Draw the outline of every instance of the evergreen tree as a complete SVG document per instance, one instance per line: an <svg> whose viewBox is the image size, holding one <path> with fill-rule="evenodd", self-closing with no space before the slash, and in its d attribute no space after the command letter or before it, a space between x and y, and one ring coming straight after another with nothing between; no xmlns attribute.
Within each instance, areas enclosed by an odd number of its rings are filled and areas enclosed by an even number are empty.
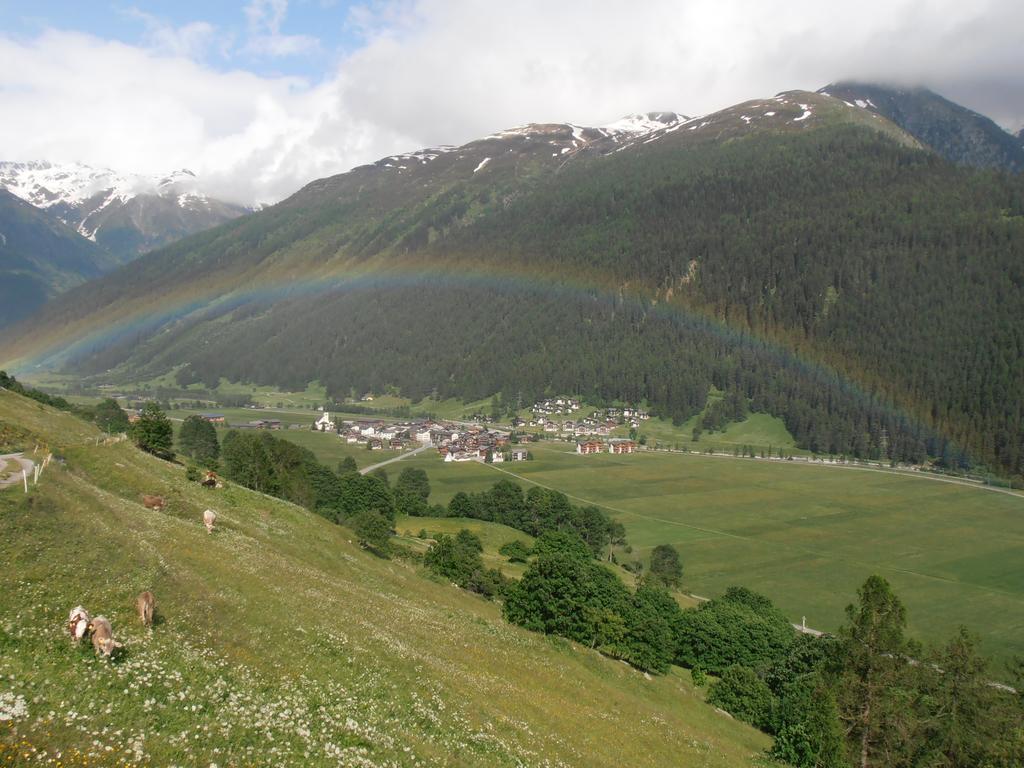
<svg viewBox="0 0 1024 768"><path fill-rule="evenodd" d="M839 718L834 692L818 674L797 678L784 687L774 718L775 740L770 751L771 756L798 768L842 768L847 765L843 730Z"/></svg>
<svg viewBox="0 0 1024 768"><path fill-rule="evenodd" d="M139 419L130 428L129 434L137 446L143 450L164 459L169 459L173 457L173 429L169 420L156 402L146 402Z"/></svg>
<svg viewBox="0 0 1024 768"><path fill-rule="evenodd" d="M278 493L280 488L270 453L266 442L257 434L232 430L225 435L222 451L223 471L225 477L253 490L274 495Z"/></svg>
<svg viewBox="0 0 1024 768"><path fill-rule="evenodd" d="M849 753L860 768L889 768L898 764L897 757L905 750L912 693L908 689L908 660L915 649L904 637L906 610L885 579L873 574L858 591L859 604L847 607L848 624L838 632L842 642L840 654L841 671L838 688L838 702L840 717L846 729Z"/></svg>
<svg viewBox="0 0 1024 768"><path fill-rule="evenodd" d="M220 449L215 428L210 422L198 415L190 415L183 421L178 438L180 452L194 459L201 464L208 466L213 465L219 457Z"/></svg>
<svg viewBox="0 0 1024 768"><path fill-rule="evenodd" d="M1024 763L1024 711L1011 693L992 685L986 661L977 654L977 640L962 626L959 631L945 647L933 651L913 670L918 679L918 694L915 698L917 731L914 738L913 764L945 768L997 765L1014 760Z"/></svg>

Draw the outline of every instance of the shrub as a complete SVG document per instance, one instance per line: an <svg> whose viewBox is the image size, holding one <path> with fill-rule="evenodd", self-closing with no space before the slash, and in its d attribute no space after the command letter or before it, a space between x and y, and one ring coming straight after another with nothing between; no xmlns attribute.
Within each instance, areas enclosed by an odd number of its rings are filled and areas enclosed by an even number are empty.
<svg viewBox="0 0 1024 768"><path fill-rule="evenodd" d="M350 526L356 535L361 546L372 550L381 555L386 555L391 531L390 523L379 511L372 509L367 509L354 516L350 521Z"/></svg>
<svg viewBox="0 0 1024 768"><path fill-rule="evenodd" d="M512 540L502 545L499 549L499 554L508 558L509 562L526 562L532 550L520 540Z"/></svg>
<svg viewBox="0 0 1024 768"><path fill-rule="evenodd" d="M723 672L721 679L712 685L708 692L707 701L731 714L735 717L759 728L765 729L769 728L775 700L769 688L753 669L739 665L732 665Z"/></svg>
<svg viewBox="0 0 1024 768"><path fill-rule="evenodd" d="M699 665L691 670L691 677L695 686L702 688L707 684L707 675Z"/></svg>
<svg viewBox="0 0 1024 768"><path fill-rule="evenodd" d="M685 611L678 627L679 650L676 661L689 668L699 666L719 676L729 666L737 664L754 669L764 669L786 655L795 637L795 631L785 616L766 598L743 588L729 588L723 597L708 602L696 609Z"/></svg>

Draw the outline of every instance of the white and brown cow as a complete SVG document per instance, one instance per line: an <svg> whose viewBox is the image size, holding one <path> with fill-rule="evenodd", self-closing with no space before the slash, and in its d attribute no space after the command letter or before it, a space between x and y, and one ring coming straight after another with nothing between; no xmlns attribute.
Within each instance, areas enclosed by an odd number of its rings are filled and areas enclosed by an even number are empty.
<svg viewBox="0 0 1024 768"><path fill-rule="evenodd" d="M215 512L211 509L206 509L203 514L203 521L208 533L212 534L217 516Z"/></svg>
<svg viewBox="0 0 1024 768"><path fill-rule="evenodd" d="M70 611L67 628L72 641L76 642L80 642L88 632L91 619L90 615L83 606L77 606Z"/></svg>

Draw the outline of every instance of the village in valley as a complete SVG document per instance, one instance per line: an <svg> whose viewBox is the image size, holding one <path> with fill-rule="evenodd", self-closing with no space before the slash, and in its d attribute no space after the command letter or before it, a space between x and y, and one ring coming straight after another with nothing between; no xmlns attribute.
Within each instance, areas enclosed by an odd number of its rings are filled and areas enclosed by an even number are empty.
<svg viewBox="0 0 1024 768"><path fill-rule="evenodd" d="M545 438L576 442L576 453L583 455L600 453L627 454L635 452L639 446L636 440L612 437L613 431L623 426L635 431L649 416L645 410L630 406L605 408L581 415L582 404L577 398L557 397L536 402L530 409L530 418L513 417L509 424L497 424L480 413L471 421L431 419L389 420L374 418L342 418L325 409L312 424L312 430L336 435L348 445L365 447L369 450L405 450L433 446L445 462L480 461L490 463L525 461L531 458L529 443ZM250 428L280 429L280 422L262 420L245 425ZM224 418L218 414L204 414L204 418L216 423Z"/></svg>

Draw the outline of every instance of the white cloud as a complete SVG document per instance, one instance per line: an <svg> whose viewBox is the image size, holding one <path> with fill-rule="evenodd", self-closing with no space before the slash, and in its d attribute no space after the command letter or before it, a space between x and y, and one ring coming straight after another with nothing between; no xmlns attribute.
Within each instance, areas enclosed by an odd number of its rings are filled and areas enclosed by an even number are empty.
<svg viewBox="0 0 1024 768"><path fill-rule="evenodd" d="M243 10L249 26L249 38L245 48L246 53L260 56L283 57L311 53L320 49L320 41L314 36L281 34L281 27L287 15L288 0L252 0Z"/></svg>
<svg viewBox="0 0 1024 768"><path fill-rule="evenodd" d="M644 3L522 0L516 4L453 0L400 0L336 13L362 35L365 43L315 82L212 68L203 57L225 43L218 31L201 22L176 28L150 19L143 44L133 46L51 29L28 41L0 37L0 155L12 159L80 160L128 171L159 173L181 166L192 168L222 195L242 201L279 199L309 181L395 152L444 143L456 143L529 121L607 122L629 112L668 108L694 115L794 87L814 89L843 76L925 84L1012 127L1024 123L1024 50L1017 31L1024 27L1024 5L1014 0L868 0L842 6L810 0L747 2L740 0L648 0ZM281 32L288 8L285 0L255 0L247 6L248 45L263 38L263 55L296 53L309 45Z"/></svg>
<svg viewBox="0 0 1024 768"><path fill-rule="evenodd" d="M6 118L0 122L0 146L5 159L76 160L126 171L158 174L182 166L196 171L220 196L245 202L279 199L307 182L387 153L392 143L409 144L413 138L360 123L345 113L334 82L311 86L296 78L262 78L243 71L217 72L184 58L159 55L143 49L80 34L50 31L27 44L0 37L0 98Z"/></svg>
<svg viewBox="0 0 1024 768"><path fill-rule="evenodd" d="M126 15L139 21L144 25L144 44L151 51L156 54L200 60L204 59L215 45L223 55L230 46L230 39L218 38L216 27L208 23L200 21L192 22L177 27L164 19L135 8L131 8L125 11Z"/></svg>

